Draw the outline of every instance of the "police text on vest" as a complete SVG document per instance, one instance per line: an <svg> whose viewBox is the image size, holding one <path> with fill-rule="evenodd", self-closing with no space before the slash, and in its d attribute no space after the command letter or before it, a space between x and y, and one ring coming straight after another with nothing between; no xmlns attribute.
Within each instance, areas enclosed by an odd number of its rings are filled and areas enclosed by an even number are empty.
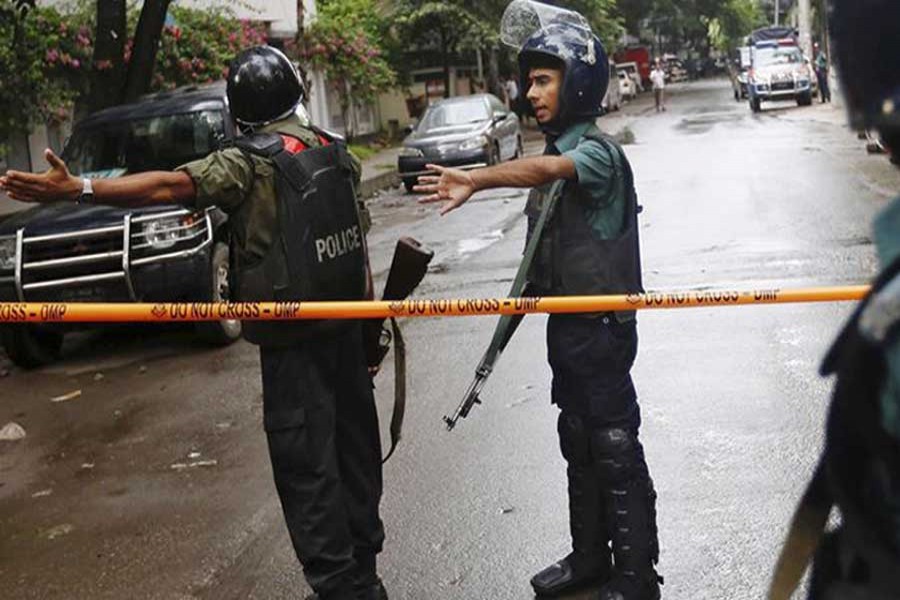
<svg viewBox="0 0 900 600"><path fill-rule="evenodd" d="M362 246L362 241L358 224L354 226L330 235L315 240L318 263L322 263L326 258L330 260L343 256L361 248Z"/></svg>

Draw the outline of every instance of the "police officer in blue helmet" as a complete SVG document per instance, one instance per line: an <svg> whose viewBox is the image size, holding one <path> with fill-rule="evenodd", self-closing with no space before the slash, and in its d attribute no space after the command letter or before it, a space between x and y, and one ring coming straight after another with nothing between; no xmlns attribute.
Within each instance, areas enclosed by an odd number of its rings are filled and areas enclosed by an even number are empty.
<svg viewBox="0 0 900 600"><path fill-rule="evenodd" d="M532 188L525 210L528 217L529 239L540 236L534 255L527 253L529 293L541 296L623 294L642 292L637 199L630 164L619 145L602 134L595 123L609 81L608 60L602 44L581 14L526 0L515 0L506 8L501 27L502 40L517 49L523 94L546 138L545 154L468 172L429 164L438 174L420 177L417 191L429 194L422 202L442 202L442 215L460 207L478 190L500 187ZM538 596L553 597L591 585L598 586L600 600L654 600L659 598L658 547L654 490L638 434L641 418L631 371L638 349L635 312L550 315L547 330L548 359L553 373L551 400L559 408L558 435L567 470L572 551L535 575L530 582Z"/></svg>
<svg viewBox="0 0 900 600"><path fill-rule="evenodd" d="M818 600L883 600L900 598L900 578L896 575L900 564L900 199L894 200L875 218L873 235L881 270L869 295L856 309L824 361L821 373L837 375L827 422L824 452L796 513L769 592L770 600L789 600L813 554L814 558L808 598ZM900 155L900 4L895 0L830 0L829 21L833 51L851 123L855 128L877 130L897 165ZM838 528L825 533L831 510L838 510L842 519Z"/></svg>

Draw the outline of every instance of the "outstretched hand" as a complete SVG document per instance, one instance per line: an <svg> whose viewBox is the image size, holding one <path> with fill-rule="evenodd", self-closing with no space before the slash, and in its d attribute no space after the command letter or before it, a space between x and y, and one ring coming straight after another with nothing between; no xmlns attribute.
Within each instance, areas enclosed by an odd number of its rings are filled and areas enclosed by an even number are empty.
<svg viewBox="0 0 900 600"><path fill-rule="evenodd" d="M471 176L468 172L456 169L429 164L425 168L438 172L438 175L423 175L418 178L418 185L414 186L414 191L428 193L429 195L421 199L419 203L426 203L445 202L440 210L440 215L445 215L465 203L477 189Z"/></svg>
<svg viewBox="0 0 900 600"><path fill-rule="evenodd" d="M11 199L24 202L44 202L67 199L74 200L82 193L82 183L80 179L70 174L64 162L52 150L47 149L44 154L45 158L50 165L50 169L43 173L31 173L12 170L7 171L6 176L0 176L0 188L6 192Z"/></svg>

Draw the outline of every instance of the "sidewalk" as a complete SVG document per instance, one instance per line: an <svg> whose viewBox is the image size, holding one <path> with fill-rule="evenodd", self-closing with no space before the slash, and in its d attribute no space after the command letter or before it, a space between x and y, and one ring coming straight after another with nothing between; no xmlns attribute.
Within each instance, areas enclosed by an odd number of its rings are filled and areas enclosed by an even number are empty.
<svg viewBox="0 0 900 600"><path fill-rule="evenodd" d="M382 150L362 162L361 188L360 192L363 198L369 198L379 191L400 185L398 174L398 159L401 147L397 146Z"/></svg>

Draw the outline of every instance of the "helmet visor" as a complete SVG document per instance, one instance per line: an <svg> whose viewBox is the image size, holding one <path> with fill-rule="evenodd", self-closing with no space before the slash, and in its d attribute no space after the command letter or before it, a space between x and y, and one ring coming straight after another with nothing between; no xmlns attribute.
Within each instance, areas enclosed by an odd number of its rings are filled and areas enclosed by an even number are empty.
<svg viewBox="0 0 900 600"><path fill-rule="evenodd" d="M529 0L513 0L507 7L501 19L500 35L502 42L520 51L527 41L538 33L547 32L549 26L553 25L553 37L565 36L564 46L571 49L578 48L582 49L577 55L559 58L573 58L592 65L596 60L591 27L585 18L577 12Z"/></svg>

